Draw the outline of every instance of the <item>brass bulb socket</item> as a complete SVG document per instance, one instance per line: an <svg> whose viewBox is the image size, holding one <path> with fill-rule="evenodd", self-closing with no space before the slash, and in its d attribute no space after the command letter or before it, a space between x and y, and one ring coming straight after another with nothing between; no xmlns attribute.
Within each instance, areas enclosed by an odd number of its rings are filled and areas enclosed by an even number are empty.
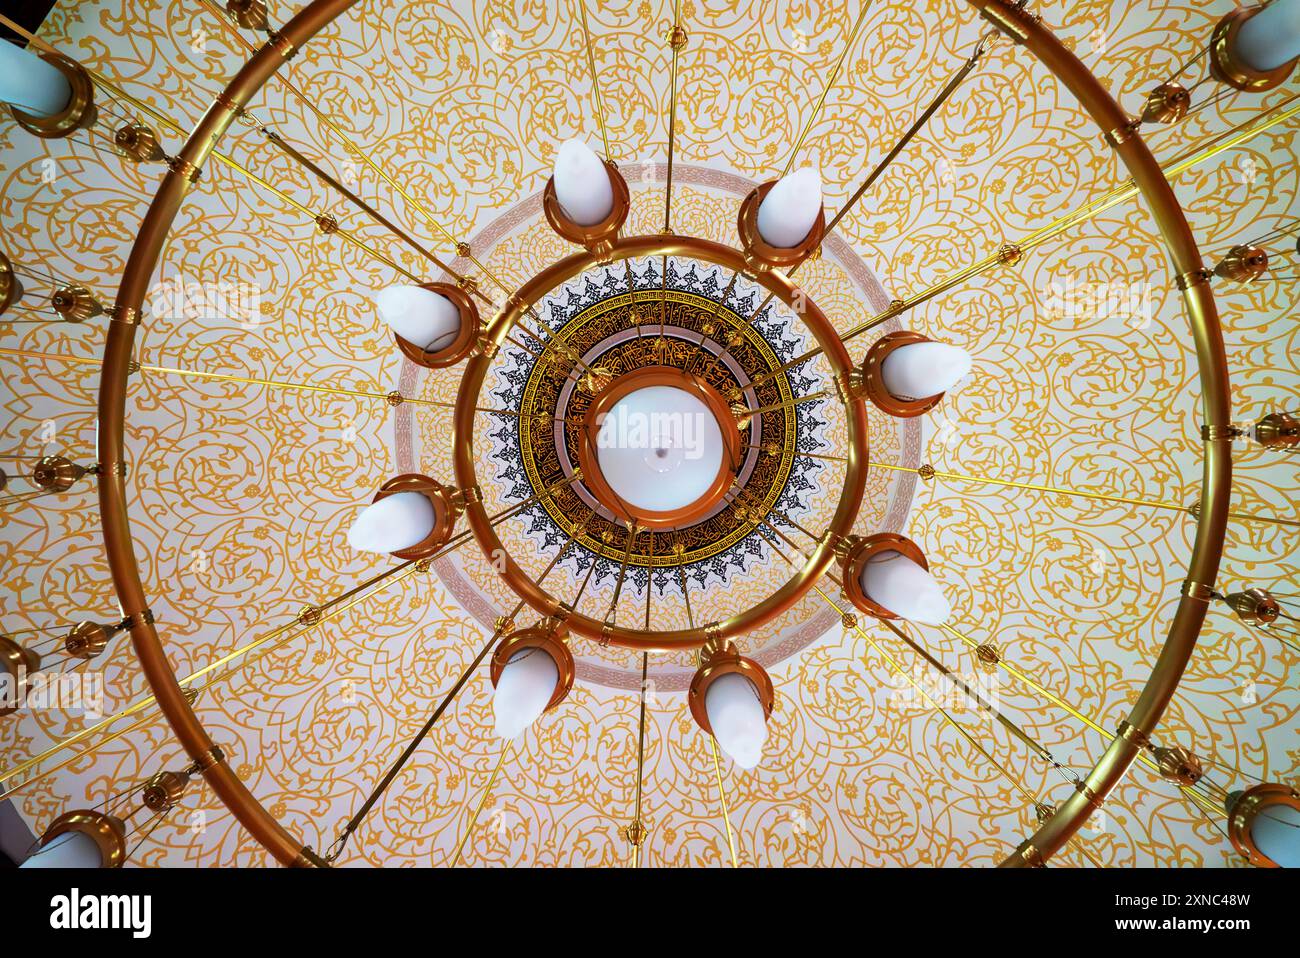
<svg viewBox="0 0 1300 958"><path fill-rule="evenodd" d="M567 631L561 623L554 619L549 619L540 626L516 631L505 637L494 650L490 663L490 680L495 689L506 666L519 652L531 649L550 656L555 663L558 675L555 690L544 711L550 711L562 702L571 691L576 675L576 668L573 656L563 638Z"/></svg>
<svg viewBox="0 0 1300 958"><path fill-rule="evenodd" d="M899 553L928 571L928 562L923 552L915 542L899 534L882 532L855 541L841 559L843 589L851 604L860 611L880 619L894 620L899 617L868 597L861 585L861 575L867 564L872 558L884 552L894 551Z"/></svg>
<svg viewBox="0 0 1300 958"><path fill-rule="evenodd" d="M371 499L373 503L401 492L414 492L424 495L432 504L435 514L434 526L425 538L413 546L390 553L395 557L408 560L421 560L431 558L450 540L455 524L463 509L455 490L421 474L403 474L386 481Z"/></svg>
<svg viewBox="0 0 1300 958"><path fill-rule="evenodd" d="M1300 793L1288 786L1277 783L1260 783L1242 792L1231 793L1226 804L1228 835L1234 847L1256 867L1280 867L1260 851L1254 841L1251 831L1254 822L1259 814L1269 808L1284 807L1300 810Z"/></svg>
<svg viewBox="0 0 1300 958"><path fill-rule="evenodd" d="M38 56L61 72L67 80L71 90L68 102L61 112L48 116L40 116L23 111L11 104L9 108L16 122L26 131L42 138L62 138L93 125L97 117L97 110L94 103L94 85L87 71L77 62L61 54L48 51L39 51Z"/></svg>
<svg viewBox="0 0 1300 958"><path fill-rule="evenodd" d="M737 229L746 267L754 271L789 271L813 255L820 247L826 230L824 209L820 211L809 232L798 245L788 248L775 247L763 240L758 229L758 210L763 200L775 185L777 181L769 181L757 187L747 195L741 204L737 218Z"/></svg>
<svg viewBox="0 0 1300 958"><path fill-rule="evenodd" d="M861 364L850 373L848 381L850 395L866 399L882 411L896 418L914 418L925 413L941 402L945 394L941 392L933 396L916 398L902 398L891 394L884 384L882 369L885 361L892 352L906 345L931 342L928 337L913 331L903 330L890 333L877 340L868 351Z"/></svg>
<svg viewBox="0 0 1300 958"><path fill-rule="evenodd" d="M598 223L587 225L577 224L569 218L558 201L553 176L549 179L543 192L542 203L545 216L552 229L565 240L585 248L603 264L610 261L614 243L630 211L630 193L626 182L612 162L605 159L604 163L614 197L610 213Z"/></svg>
<svg viewBox="0 0 1300 958"><path fill-rule="evenodd" d="M119 868L124 864L126 857L126 842L125 825L121 819L97 810L82 809L68 812L56 818L41 836L40 844L42 848L61 835L72 832L81 833L91 838L99 848L103 868Z"/></svg>
<svg viewBox="0 0 1300 958"><path fill-rule="evenodd" d="M1223 17L1216 26L1211 36L1209 48L1210 73L1216 80L1241 91L1252 92L1262 92L1273 89L1286 81L1297 63L1294 59L1270 71L1258 71L1246 65L1237 54L1237 40L1242 25L1263 7L1251 7L1238 7Z"/></svg>
<svg viewBox="0 0 1300 958"><path fill-rule="evenodd" d="M431 369L446 368L457 364L473 353L478 347L482 331L480 318L477 308L469 294L457 285L442 283L424 283L419 287L439 294L450 300L459 312L461 324L458 334L449 345L437 350L427 350L393 333L394 338L403 355L417 365Z"/></svg>
<svg viewBox="0 0 1300 958"><path fill-rule="evenodd" d="M775 692L770 677L758 663L740 654L733 642L726 640L717 642L710 641L700 652L700 666L692 679L688 693L688 703L693 719L708 734L713 735L707 712L706 699L709 686L721 676L727 674L739 674L750 680L758 695L765 719L769 719L775 705Z"/></svg>

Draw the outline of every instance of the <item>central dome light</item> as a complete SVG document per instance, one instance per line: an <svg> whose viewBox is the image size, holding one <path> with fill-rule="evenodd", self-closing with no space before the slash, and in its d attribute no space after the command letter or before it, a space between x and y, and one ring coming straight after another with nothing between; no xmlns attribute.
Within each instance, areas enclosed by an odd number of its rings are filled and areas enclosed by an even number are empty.
<svg viewBox="0 0 1300 958"><path fill-rule="evenodd" d="M664 367L650 367L630 372L612 381L593 398L582 458L587 465L594 493L615 517L645 526L669 528L698 520L719 502L732 485L740 456L740 435L730 409L718 392L702 380L681 370Z"/></svg>
<svg viewBox="0 0 1300 958"><path fill-rule="evenodd" d="M616 402L603 419L597 441L597 460L604 478L621 500L638 509L664 513L689 507L707 493L717 477L723 460L722 432L712 410L696 396L676 387L659 385L635 389Z"/></svg>

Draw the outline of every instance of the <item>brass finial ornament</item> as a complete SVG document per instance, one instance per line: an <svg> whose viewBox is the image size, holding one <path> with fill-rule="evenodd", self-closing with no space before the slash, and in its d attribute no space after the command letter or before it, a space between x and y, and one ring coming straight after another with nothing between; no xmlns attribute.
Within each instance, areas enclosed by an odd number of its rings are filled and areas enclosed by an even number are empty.
<svg viewBox="0 0 1300 958"><path fill-rule="evenodd" d="M1180 84L1175 82L1169 82L1157 86L1148 96L1142 116L1142 122L1150 123L1172 124L1182 119L1187 113L1190 103L1190 92Z"/></svg>
<svg viewBox="0 0 1300 958"><path fill-rule="evenodd" d="M39 57L60 71L68 82L71 92L67 103L61 112L47 116L30 114L10 104L9 109L18 125L28 132L42 138L64 138L79 130L91 127L96 122L97 112L94 102L94 85L86 69L79 63L61 54L43 50L38 52Z"/></svg>
<svg viewBox="0 0 1300 958"><path fill-rule="evenodd" d="M765 241L760 234L758 227L759 206L778 181L769 181L762 184L749 193L742 202L737 219L737 228L745 264L750 269L757 272L777 271L788 272L813 255L819 248L825 235L826 227L824 209L820 210L809 232L798 245L788 248L775 247Z"/></svg>
<svg viewBox="0 0 1300 958"><path fill-rule="evenodd" d="M917 332L909 330L901 330L884 335L872 345L860 365L850 372L848 379L848 392L856 398L865 398L882 411L896 418L913 418L921 415L938 405L946 394L942 392L931 396L916 398L900 398L889 391L884 382L882 368L885 361L895 350L908 345L931 342L929 338Z"/></svg>
<svg viewBox="0 0 1300 958"><path fill-rule="evenodd" d="M69 833L80 833L91 839L99 850L102 868L120 868L126 860L126 828L123 820L113 815L93 809L81 809L68 812L56 818L41 836L40 847L45 848L60 836Z"/></svg>
<svg viewBox="0 0 1300 958"><path fill-rule="evenodd" d="M89 660L98 656L104 651L112 637L125 628L127 623L103 624L89 621L77 624L66 636L64 642L65 652L72 657Z"/></svg>
<svg viewBox="0 0 1300 958"><path fill-rule="evenodd" d="M51 307L67 322L78 323L102 315L105 311L103 305L86 287L74 284L60 287L51 298Z"/></svg>
<svg viewBox="0 0 1300 958"><path fill-rule="evenodd" d="M1224 595L1222 599L1242 622L1248 625L1269 625L1278 619L1281 610L1278 602L1268 591L1258 588L1252 588L1240 592Z"/></svg>
<svg viewBox="0 0 1300 958"><path fill-rule="evenodd" d="M34 483L43 491L61 493L71 488L73 484L87 474L92 469L77 464L62 456L55 455L40 457L33 466L32 477Z"/></svg>
<svg viewBox="0 0 1300 958"><path fill-rule="evenodd" d="M861 577L867 563L874 557L885 552L897 552L928 571L928 562L923 552L915 542L899 534L882 532L865 537L854 537L845 541L837 551L841 562L843 589L848 600L860 611L880 619L895 619L900 618L868 597L861 585Z"/></svg>
<svg viewBox="0 0 1300 958"><path fill-rule="evenodd" d="M477 307L468 293L457 285L437 282L420 284L421 288L442 296L449 300L458 311L460 319L459 331L449 344L436 350L427 350L393 332L394 338L403 355L417 365L431 369L441 369L456 365L474 352L481 345L482 323Z"/></svg>
<svg viewBox="0 0 1300 958"><path fill-rule="evenodd" d="M24 697L23 689L25 688L28 676L40 670L41 658L36 652L20 645L9 635L0 635L0 674L8 675L8 687L0 701L0 716L4 716L17 712Z"/></svg>
<svg viewBox="0 0 1300 958"><path fill-rule="evenodd" d="M1181 787L1189 787L1195 785L1204 775L1203 762L1192 752L1183 746L1153 748L1153 755L1159 767L1159 772L1162 778Z"/></svg>
<svg viewBox="0 0 1300 958"><path fill-rule="evenodd" d="M490 680L495 689L507 664L521 652L536 650L536 654L548 654L555 663L557 674L556 688L544 711L550 711L563 702L570 692L576 675L576 667L572 654L564 640L567 630L560 619L553 617L542 621L537 626L515 631L505 637L494 650L490 663Z"/></svg>
<svg viewBox="0 0 1300 958"><path fill-rule="evenodd" d="M1225 257L1215 267L1213 273L1220 278L1235 282L1250 282L1262 275L1268 269L1269 259L1267 251L1256 245L1244 244L1233 246Z"/></svg>
<svg viewBox="0 0 1300 958"><path fill-rule="evenodd" d="M552 229L565 240L585 248L602 263L609 262L614 243L630 211L630 193L626 182L613 162L607 159L603 161L610 183L613 202L609 214L599 222L589 225L579 224L568 217L560 203L557 195L554 176L549 178L543 193L542 203L545 216Z"/></svg>
<svg viewBox="0 0 1300 958"><path fill-rule="evenodd" d="M1268 414L1254 425L1253 438L1263 447L1275 449L1289 449L1300 445L1300 419L1284 412Z"/></svg>
<svg viewBox="0 0 1300 958"><path fill-rule="evenodd" d="M1273 843L1268 836L1260 836L1256 830L1262 816L1269 819L1284 830L1297 828L1296 822L1300 819L1300 794L1294 788L1280 783L1259 783L1245 790L1230 793L1225 803L1229 838L1236 849L1256 867L1282 867L1268 854Z"/></svg>
<svg viewBox="0 0 1300 958"><path fill-rule="evenodd" d="M269 26L267 6L262 0L227 0L226 9L231 18L243 28L258 31L269 32Z"/></svg>
<svg viewBox="0 0 1300 958"><path fill-rule="evenodd" d="M2 315L20 300L23 294L23 287L13 268L12 263L4 253L0 250L0 315Z"/></svg>
<svg viewBox="0 0 1300 958"><path fill-rule="evenodd" d="M137 121L131 121L118 128L114 133L113 149L120 155L138 164L163 160L165 155L157 135L153 129L146 125Z"/></svg>
<svg viewBox="0 0 1300 958"><path fill-rule="evenodd" d="M751 682L758 695L765 720L769 719L775 705L775 692L773 684L766 671L755 660L742 656L732 640L715 638L708 641L699 651L699 667L691 681L688 693L688 704L693 718L699 727L712 736L713 732L708 716L706 704L708 687L720 677L727 674L740 674Z"/></svg>
<svg viewBox="0 0 1300 958"><path fill-rule="evenodd" d="M409 473L397 476L384 483L372 498L372 504L399 493L414 492L425 496L434 508L434 521L432 529L424 539L412 546L391 553L394 557L411 560L421 560L433 556L450 540L456 522L463 510L463 498L457 495L457 490L420 474Z"/></svg>
<svg viewBox="0 0 1300 958"><path fill-rule="evenodd" d="M182 800L192 777L198 771L197 766L192 765L180 771L160 771L150 778L142 788L141 795L144 806L155 813L168 813Z"/></svg>
<svg viewBox="0 0 1300 958"><path fill-rule="evenodd" d="M1263 4L1251 7L1238 6L1219 21L1212 34L1209 47L1209 70L1214 79L1238 90L1250 92L1262 92L1273 89L1286 81L1294 69L1296 58L1269 70L1260 70L1250 67L1240 55L1238 47L1239 34L1242 26L1264 8Z"/></svg>

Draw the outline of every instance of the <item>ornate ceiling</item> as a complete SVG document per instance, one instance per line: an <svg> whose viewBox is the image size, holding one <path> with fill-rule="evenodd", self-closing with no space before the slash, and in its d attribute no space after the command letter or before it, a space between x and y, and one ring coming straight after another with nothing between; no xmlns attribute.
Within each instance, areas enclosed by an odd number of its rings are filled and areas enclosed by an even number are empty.
<svg viewBox="0 0 1300 958"><path fill-rule="evenodd" d="M192 307L153 314L140 341L127 415L132 517L159 626L176 673L185 676L387 566L345 545L355 508L398 471L450 478L450 409L163 374L170 367L440 399L453 396L457 370L431 374L400 359L369 298L395 270L330 236L270 192L214 163L185 204L163 256L158 282L239 284L249 315ZM935 411L905 427L873 414L871 460L1190 506L1200 490L1196 364L1180 305L1146 210L1122 202L1025 257L910 312L903 325L971 350L975 373ZM504 280L517 285L568 249L543 223L538 195L560 140L597 134L576 7L496 3L363 3L294 58L289 75ZM1033 809L813 594L745 646L771 672L778 698L765 760L751 772L723 767L741 861L766 865L976 865L998 862L1033 826ZM1107 729L1114 729L1151 669L1180 589L1194 525L1187 513L873 468L860 528L902 530L924 546L968 636L996 643L1007 658ZM195 708L252 792L309 845L325 848L481 644L509 597L484 558L467 549L366 599L340 618L266 647L206 687ZM857 209L800 282L841 331L1124 182L1112 156L1072 99L1022 51L999 44ZM834 4L687 2L678 117L677 230L729 241L738 196L779 172L858 11ZM575 639L578 685L508 756L463 855L474 864L625 864L635 782L638 657ZM160 168L130 166L84 139L40 141L0 122L0 247L110 299ZM874 4L802 154L822 169L829 208L837 208L971 51L982 29L962 2ZM1300 778L1298 655L1214 609L1160 735L1219 763L1225 784ZM39 33L189 129L246 53L198 0L138 3L60 2ZM340 865L447 865L497 760L486 671L477 674L349 845ZM0 619L5 631L115 615L92 487L5 511L0 540ZM653 657L645 786L646 864L721 866L728 853L709 748L683 702L692 666L687 655ZM4 378L3 451L94 458L94 402L103 325L0 325ZM633 190L632 230L654 230L664 172L667 4L640 2L590 10L612 152ZM1129 109L1196 52L1229 3L1090 2L1033 4ZM1180 175L1174 185L1209 259L1300 214L1293 125L1283 124ZM1212 821L1140 766L1057 863L1220 865L1240 862ZM970 706L952 712L1040 802L1061 801L1107 742L1022 686L980 671L967 646L936 630L913 631L950 668L972 678L1063 766L1054 770ZM1238 419L1300 406L1292 285L1218 286ZM100 802L125 781L183 761L162 720L121 720L122 735L13 797L35 831L66 808ZM453 248L274 81L252 111L450 258ZM263 864L269 858L204 789L132 858L143 865ZM310 210L348 219L364 241L418 273L423 263L349 211L248 127L235 127L222 149ZM1239 520L1230 524L1220 589L1297 582L1297 528ZM1234 511L1294 517L1295 459L1245 446L1235 452ZM1295 82L1269 94L1230 96L1150 140L1162 162L1292 96ZM766 589L785 572L770 554L719 551L701 580L720 609ZM6 768L93 723L77 711L40 710L0 721ZM816 527L837 493L808 459L779 464L788 507ZM140 700L148 691L122 636L102 659L108 714ZM600 274L552 297L600 338L599 308L627 308ZM528 451L482 416L479 475L527 474ZM819 405L788 423L818 449L844 446L834 410ZM532 387L527 352L502 350L488 383L498 394ZM538 564L552 529L542 520L503 527L506 545ZM891 653L922 676L925 665L889 633L867 626ZM792 348L775 322L753 355Z"/></svg>

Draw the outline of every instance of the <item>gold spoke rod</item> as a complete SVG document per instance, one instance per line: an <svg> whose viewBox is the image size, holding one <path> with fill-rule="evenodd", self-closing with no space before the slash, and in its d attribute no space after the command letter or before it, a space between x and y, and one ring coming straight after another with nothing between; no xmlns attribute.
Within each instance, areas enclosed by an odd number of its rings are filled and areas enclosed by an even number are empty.
<svg viewBox="0 0 1300 958"><path fill-rule="evenodd" d="M586 8L586 0L575 0L579 10L584 39L587 62L592 81L595 104L595 110L604 149L605 159L612 162L615 158L610 149L598 72L596 67Z"/></svg>
<svg viewBox="0 0 1300 958"><path fill-rule="evenodd" d="M674 0L673 9L673 21L668 40L671 51L670 94L669 107L664 220L663 233L671 233L671 216L673 185L673 175L679 58L680 49L685 45L686 39L685 33L681 26L681 0ZM666 268L664 274L666 280Z"/></svg>
<svg viewBox="0 0 1300 958"><path fill-rule="evenodd" d="M288 641L310 631L320 624L350 609L393 582L400 581L416 570L415 561L406 561L369 579L319 606L312 607L314 614L306 619L301 612L292 620L238 647L228 654L177 680L180 685L193 692L201 692L275 650ZM88 738L125 717L137 714L157 702L152 694L136 703L52 745L36 755L0 773L0 783L4 783L36 767L50 757ZM77 758L95 752L107 739L77 753ZM216 672L223 666L238 658L242 660L237 668ZM192 683L213 673L217 673L197 687ZM255 658L249 654L261 649ZM299 632L291 631L301 625Z"/></svg>
<svg viewBox="0 0 1300 958"><path fill-rule="evenodd" d="M454 866L460 863L464 848L478 821L487 799L490 795L512 746L511 740L505 739L502 745L499 757L488 780L484 786L456 849L452 864Z"/></svg>
<svg viewBox="0 0 1300 958"><path fill-rule="evenodd" d="M631 865L634 869L640 867L640 851L646 835L642 814L646 719L646 696L648 680L648 652L642 652L642 661L639 712L639 729L637 751L637 770L634 817L633 821L629 827L629 835L632 845L632 858Z"/></svg>
<svg viewBox="0 0 1300 958"><path fill-rule="evenodd" d="M1048 485L987 477L977 477L937 470L932 470L933 477L975 484L987 484L1099 501L1156 508L1190 514L1191 510L1187 507L1179 504ZM1236 511L1229 511L1229 517L1247 521L1291 527L1300 527L1300 521ZM919 474L925 479L924 467L918 468L885 463L869 462L868 467Z"/></svg>
<svg viewBox="0 0 1300 958"><path fill-rule="evenodd" d="M822 90L786 161L781 177L788 175L808 135L819 116L830 91L836 81L870 9L870 2L863 2L861 11L848 34L844 47L828 75Z"/></svg>

